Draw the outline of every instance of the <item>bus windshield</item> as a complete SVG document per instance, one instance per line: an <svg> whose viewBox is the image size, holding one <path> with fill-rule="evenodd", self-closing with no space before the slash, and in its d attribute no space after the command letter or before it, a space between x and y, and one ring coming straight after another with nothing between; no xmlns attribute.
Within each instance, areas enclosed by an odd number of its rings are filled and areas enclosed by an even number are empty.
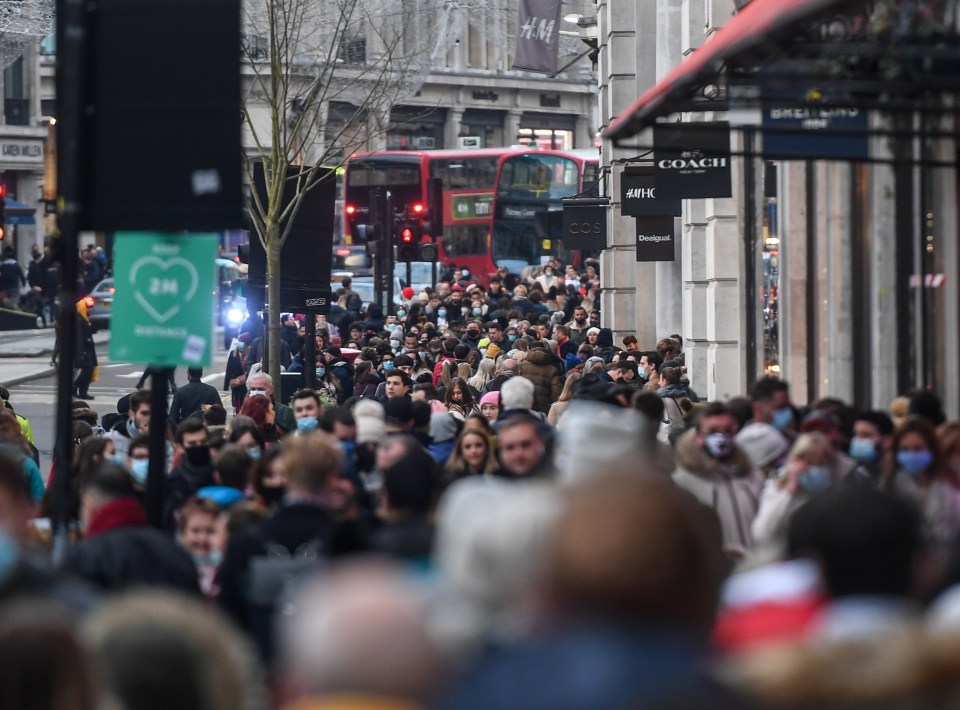
<svg viewBox="0 0 960 710"><path fill-rule="evenodd" d="M579 189L579 172L577 164L574 160L558 156L548 155L525 154L511 157L503 161L497 189L497 198L517 198L558 199L575 195Z"/></svg>

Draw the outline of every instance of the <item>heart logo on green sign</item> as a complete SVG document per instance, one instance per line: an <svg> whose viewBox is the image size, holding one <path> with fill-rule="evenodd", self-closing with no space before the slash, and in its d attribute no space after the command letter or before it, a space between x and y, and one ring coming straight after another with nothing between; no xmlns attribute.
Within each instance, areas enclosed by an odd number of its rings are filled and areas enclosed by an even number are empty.
<svg viewBox="0 0 960 710"><path fill-rule="evenodd" d="M181 311L181 306L191 301L196 292L199 280L195 265L181 257L174 257L166 260L150 255L138 259L133 265L130 272L130 282L134 289L134 297L144 310L148 313L159 323L164 323ZM159 271L150 269L140 274L145 283L138 283L137 277L143 268L153 266ZM178 275L170 270L178 267L186 271L186 278Z"/></svg>

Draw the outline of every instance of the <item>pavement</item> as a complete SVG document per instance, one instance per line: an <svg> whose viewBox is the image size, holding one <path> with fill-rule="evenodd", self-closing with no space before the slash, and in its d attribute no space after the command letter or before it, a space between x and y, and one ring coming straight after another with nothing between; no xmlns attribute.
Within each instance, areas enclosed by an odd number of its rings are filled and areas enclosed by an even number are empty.
<svg viewBox="0 0 960 710"><path fill-rule="evenodd" d="M56 337L53 327L22 331L0 331L0 386L9 387L55 374L57 370L51 362ZM110 333L108 329L94 334L94 340L98 345L109 342Z"/></svg>

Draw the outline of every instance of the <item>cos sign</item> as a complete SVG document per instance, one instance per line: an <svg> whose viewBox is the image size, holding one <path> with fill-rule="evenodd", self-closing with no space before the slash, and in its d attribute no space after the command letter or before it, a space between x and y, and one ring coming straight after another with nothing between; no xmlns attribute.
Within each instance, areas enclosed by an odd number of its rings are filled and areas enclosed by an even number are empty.
<svg viewBox="0 0 960 710"><path fill-rule="evenodd" d="M609 200L605 198L591 198L577 199L563 199L563 226L562 237L564 241L564 247L568 249L591 250L605 249L607 245L607 207Z"/></svg>

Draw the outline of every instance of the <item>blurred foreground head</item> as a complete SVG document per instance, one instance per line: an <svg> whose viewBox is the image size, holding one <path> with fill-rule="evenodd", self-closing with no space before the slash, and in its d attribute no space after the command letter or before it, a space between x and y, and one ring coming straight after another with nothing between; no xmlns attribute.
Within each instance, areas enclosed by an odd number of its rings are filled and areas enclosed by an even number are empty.
<svg viewBox="0 0 960 710"><path fill-rule="evenodd" d="M96 703L93 678L85 651L75 636L64 610L49 603L19 602L6 605L0 620L0 707L21 710L94 710Z"/></svg>
<svg viewBox="0 0 960 710"><path fill-rule="evenodd" d="M727 568L722 550L719 524L714 513L666 479L652 476L610 475L571 489L565 508L556 523L548 555L545 582L548 592L563 613L590 618L602 617L619 623L659 626L700 636L710 633L720 585Z"/></svg>
<svg viewBox="0 0 960 710"><path fill-rule="evenodd" d="M409 702L415 705L426 701L435 689L440 663L424 625L424 595L398 567L384 561L366 560L341 565L303 586L280 627L282 656L280 670L288 700L348 697L361 700L357 707L364 707L363 702Z"/></svg>
<svg viewBox="0 0 960 710"><path fill-rule="evenodd" d="M264 694L252 649L245 638L207 604L185 596L145 591L111 599L89 618L84 627L84 638L94 655L94 663L103 692L124 710L251 710L265 707Z"/></svg>

